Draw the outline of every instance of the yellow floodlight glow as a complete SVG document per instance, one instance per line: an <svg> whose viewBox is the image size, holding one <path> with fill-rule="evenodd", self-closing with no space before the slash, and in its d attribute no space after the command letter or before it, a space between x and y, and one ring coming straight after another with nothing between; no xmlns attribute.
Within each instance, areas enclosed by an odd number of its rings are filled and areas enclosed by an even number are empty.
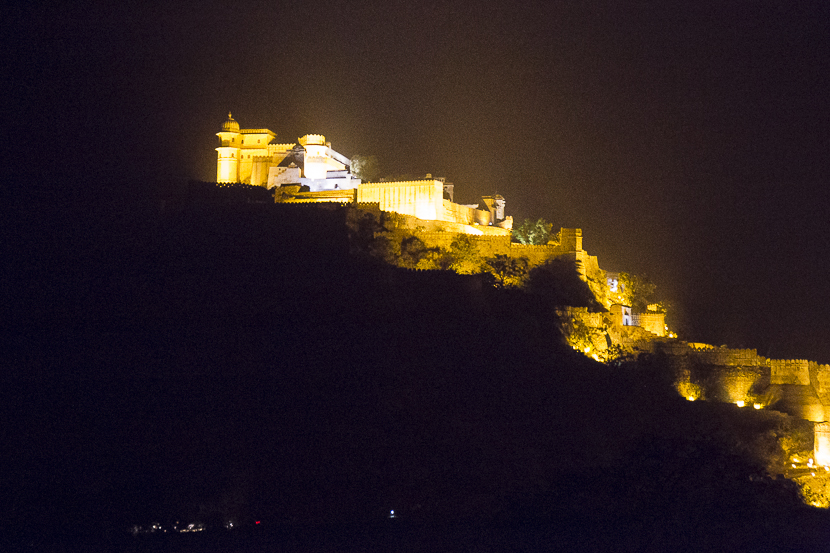
<svg viewBox="0 0 830 553"><path fill-rule="evenodd" d="M680 395L685 398L689 401L694 401L702 397L702 391L699 385L689 382L680 382L675 384L675 387Z"/></svg>
<svg viewBox="0 0 830 553"><path fill-rule="evenodd" d="M740 400L736 402L736 405L741 408L745 406L745 402L742 400Z"/></svg>
<svg viewBox="0 0 830 553"><path fill-rule="evenodd" d="M763 408L763 405L760 403L754 403L753 406L754 409L759 410Z"/></svg>

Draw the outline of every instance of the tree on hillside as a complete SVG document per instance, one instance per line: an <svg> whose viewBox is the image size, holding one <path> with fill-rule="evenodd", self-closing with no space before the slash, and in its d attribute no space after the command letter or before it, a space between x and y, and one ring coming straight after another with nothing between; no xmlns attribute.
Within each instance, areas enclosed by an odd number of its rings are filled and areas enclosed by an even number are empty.
<svg viewBox="0 0 830 553"><path fill-rule="evenodd" d="M356 209L352 209L348 212L347 219L347 225L349 236L350 249L351 253L364 256L376 256L376 237L379 233L387 231L379 217L372 213L360 211Z"/></svg>
<svg viewBox="0 0 830 553"><path fill-rule="evenodd" d="M436 247L431 248L426 246L424 242L417 236L413 234L403 238L400 243L400 263L403 267L410 268L417 268L420 263L430 260L434 256L438 254L440 249Z"/></svg>
<svg viewBox="0 0 830 553"><path fill-rule="evenodd" d="M528 259L524 257L515 258L502 254L496 254L495 256L486 260L486 265L489 270L495 277L497 282L497 286L502 288L509 285L515 285L523 277L528 273Z"/></svg>
<svg viewBox="0 0 830 553"><path fill-rule="evenodd" d="M460 234L451 242L449 250L444 250L443 254L436 260L437 265L442 269L446 270L449 269L461 274L467 274L478 273L481 269L483 262L478 252L478 247L470 236L466 234Z"/></svg>
<svg viewBox="0 0 830 553"><path fill-rule="evenodd" d="M628 273L619 273L619 281L622 285L623 292L630 306L639 311L646 311L649 303L657 287L646 275L640 276Z"/></svg>
<svg viewBox="0 0 830 553"><path fill-rule="evenodd" d="M370 182L377 181L380 176L380 165L377 157L373 155L363 155L359 154L352 157L351 162L351 171L354 176L365 182Z"/></svg>
<svg viewBox="0 0 830 553"><path fill-rule="evenodd" d="M551 238L551 234L553 225L545 220L541 218L535 221L526 218L523 223L517 228L513 229L512 234L512 240L526 245L546 245Z"/></svg>
<svg viewBox="0 0 830 553"><path fill-rule="evenodd" d="M586 282L580 278L578 267L573 260L562 258L556 258L530 270L524 287L529 293L545 297L556 306L586 307L594 311L604 311Z"/></svg>

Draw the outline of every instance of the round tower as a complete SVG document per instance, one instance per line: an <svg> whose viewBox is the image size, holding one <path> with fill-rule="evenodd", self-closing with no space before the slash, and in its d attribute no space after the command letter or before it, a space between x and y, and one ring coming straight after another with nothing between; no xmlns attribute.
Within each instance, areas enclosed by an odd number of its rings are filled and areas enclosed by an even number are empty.
<svg viewBox="0 0 830 553"><path fill-rule="evenodd" d="M329 147L325 140L325 135L308 134L297 140L305 149L303 173L306 178L313 179L326 179L327 171L331 168L327 162Z"/></svg>
<svg viewBox="0 0 830 553"><path fill-rule="evenodd" d="M826 422L820 422L814 424L814 454L817 465L830 465L830 423Z"/></svg>
<svg viewBox="0 0 830 553"><path fill-rule="evenodd" d="M228 118L223 124L221 132L216 133L220 141L220 145L216 149L218 155L217 162L217 182L239 182L239 171L238 173L240 155L241 139L240 128L238 122L233 119L229 111Z"/></svg>

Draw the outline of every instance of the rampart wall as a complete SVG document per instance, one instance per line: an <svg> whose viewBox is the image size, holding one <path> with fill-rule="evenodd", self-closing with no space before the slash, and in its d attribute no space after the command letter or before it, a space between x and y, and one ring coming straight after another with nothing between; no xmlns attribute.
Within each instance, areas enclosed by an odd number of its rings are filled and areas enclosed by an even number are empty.
<svg viewBox="0 0 830 553"><path fill-rule="evenodd" d="M632 321L635 326L638 326L660 337L665 336L665 313L652 313L648 312L644 313L635 313L632 314Z"/></svg>
<svg viewBox="0 0 830 553"><path fill-rule="evenodd" d="M685 379L689 383L700 388L704 399L736 403L743 401L749 404L753 402L811 421L825 421L830 414L830 366L803 359L768 359L761 356L753 349L737 349L717 347L706 344L678 342L655 342L653 351L668 356L679 383Z"/></svg>
<svg viewBox="0 0 830 553"><path fill-rule="evenodd" d="M830 465L830 422L821 422L814 425L814 451L816 463L819 465Z"/></svg>
<svg viewBox="0 0 830 553"><path fill-rule="evenodd" d="M490 211L486 211L471 207L455 203L447 199L443 199L443 204L444 208L443 219L445 221L471 225L481 225L486 226L490 224L491 220L491 215Z"/></svg>
<svg viewBox="0 0 830 553"><path fill-rule="evenodd" d="M810 362L807 360L793 360L795 359L786 360L770 359L771 379L771 384L778 385L790 384L799 385L810 385Z"/></svg>
<svg viewBox="0 0 830 553"><path fill-rule="evenodd" d="M536 266L561 255L567 252L558 245L526 245L515 243L509 243L509 249L505 254L515 258L524 257L528 259L530 266Z"/></svg>
<svg viewBox="0 0 830 553"><path fill-rule="evenodd" d="M596 328L602 328L605 324L604 313L589 312L587 307L565 307L561 309L560 316L564 316L570 318L575 319L589 326Z"/></svg>
<svg viewBox="0 0 830 553"><path fill-rule="evenodd" d="M692 350L694 357L702 363L710 365L729 366L762 366L766 365L766 359L757 355L757 350L751 349L715 348L716 349L698 350Z"/></svg>
<svg viewBox="0 0 830 553"><path fill-rule="evenodd" d="M808 367L810 374L810 378L817 393L823 404L830 405L830 364L821 365L812 361Z"/></svg>
<svg viewBox="0 0 830 553"><path fill-rule="evenodd" d="M408 215L427 220L444 220L443 183L437 180L420 180L418 181L384 182L376 183L361 183L357 189L357 202L377 202L382 210Z"/></svg>

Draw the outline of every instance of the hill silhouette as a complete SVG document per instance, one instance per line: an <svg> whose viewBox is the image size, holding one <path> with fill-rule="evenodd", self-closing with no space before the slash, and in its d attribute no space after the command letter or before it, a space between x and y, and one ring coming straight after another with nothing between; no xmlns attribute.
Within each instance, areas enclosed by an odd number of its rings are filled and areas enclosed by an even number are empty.
<svg viewBox="0 0 830 553"><path fill-rule="evenodd" d="M826 517L800 505L794 488L765 474L762 456L745 444L747 429L769 429L777 423L774 415L685 402L670 388L670 376L657 356L614 368L593 362L569 349L556 328L553 297L499 289L481 275L408 271L350 257L343 207L287 206L198 197L162 204L144 196L112 193L65 202L20 196L4 231L15 236L5 286L4 350L11 363L3 375L7 455L3 477L4 498L14 507L5 519L4 536L81 536L125 540L129 525L196 519L215 529L230 519L245 527L260 519L273 529L322 528L341 536L363 526L369 535L387 535L376 526L394 509L406 536L425 533L446 544L485 527L483 547L511 539L660 550L788 542L796 534L809 543ZM542 284L555 288L555 274Z"/></svg>

